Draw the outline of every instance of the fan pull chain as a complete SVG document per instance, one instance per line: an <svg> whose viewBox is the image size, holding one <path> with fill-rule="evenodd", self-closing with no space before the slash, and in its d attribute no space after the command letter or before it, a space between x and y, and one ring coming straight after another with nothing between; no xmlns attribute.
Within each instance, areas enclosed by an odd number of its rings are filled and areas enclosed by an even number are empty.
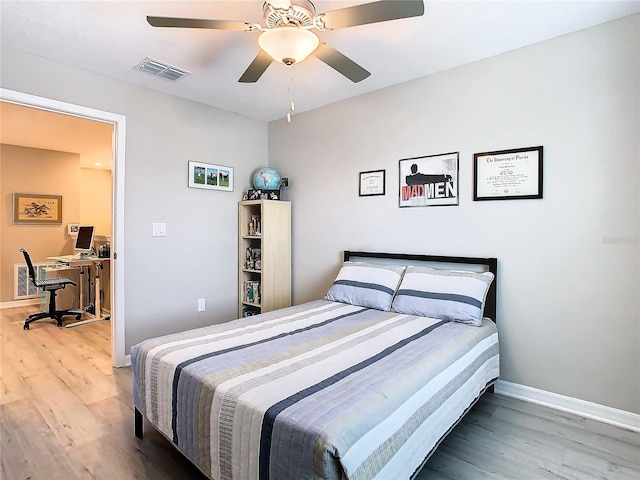
<svg viewBox="0 0 640 480"><path fill-rule="evenodd" d="M288 124L291 122L291 116L295 109L294 98L294 85L293 66L290 66L291 70L290 84L288 90L288 96L289 110L286 116Z"/></svg>

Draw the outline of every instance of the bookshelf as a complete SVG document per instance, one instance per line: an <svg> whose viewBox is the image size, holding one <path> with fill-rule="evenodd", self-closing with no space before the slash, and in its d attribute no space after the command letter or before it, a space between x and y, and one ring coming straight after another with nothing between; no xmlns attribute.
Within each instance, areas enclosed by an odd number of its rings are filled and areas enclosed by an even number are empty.
<svg viewBox="0 0 640 480"><path fill-rule="evenodd" d="M238 316L242 317L266 312L291 305L291 202L268 200L248 200L239 202L239 298Z"/></svg>

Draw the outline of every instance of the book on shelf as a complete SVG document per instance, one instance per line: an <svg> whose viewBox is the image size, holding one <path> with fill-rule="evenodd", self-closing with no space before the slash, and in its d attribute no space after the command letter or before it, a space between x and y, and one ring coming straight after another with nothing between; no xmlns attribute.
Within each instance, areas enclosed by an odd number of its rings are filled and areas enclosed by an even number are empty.
<svg viewBox="0 0 640 480"><path fill-rule="evenodd" d="M250 303L260 304L260 282L255 280L249 280L244 282L243 295L243 301Z"/></svg>
<svg viewBox="0 0 640 480"><path fill-rule="evenodd" d="M254 248L252 251L252 259L253 269L256 270L261 270L261 249L259 248Z"/></svg>
<svg viewBox="0 0 640 480"><path fill-rule="evenodd" d="M253 250L251 246L249 246L246 248L245 259L245 268L247 269L251 269L252 251Z"/></svg>
<svg viewBox="0 0 640 480"><path fill-rule="evenodd" d="M245 268L249 270L261 270L261 248L254 248L250 246L245 249L246 251Z"/></svg>

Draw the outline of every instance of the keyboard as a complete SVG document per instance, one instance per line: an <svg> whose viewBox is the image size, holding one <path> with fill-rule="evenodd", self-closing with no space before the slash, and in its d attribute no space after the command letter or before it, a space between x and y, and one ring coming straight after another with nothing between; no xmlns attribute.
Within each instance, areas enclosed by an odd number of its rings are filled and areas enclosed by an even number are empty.
<svg viewBox="0 0 640 480"><path fill-rule="evenodd" d="M87 259L85 260L90 260L96 258L98 258L97 257L90 255L85 255L76 254L72 255L68 255L64 256L56 257L58 262L66 263L74 261L82 260Z"/></svg>
<svg viewBox="0 0 640 480"><path fill-rule="evenodd" d="M61 256L56 258L57 263L68 263L72 261L79 260L80 257L76 257L71 255L67 256Z"/></svg>

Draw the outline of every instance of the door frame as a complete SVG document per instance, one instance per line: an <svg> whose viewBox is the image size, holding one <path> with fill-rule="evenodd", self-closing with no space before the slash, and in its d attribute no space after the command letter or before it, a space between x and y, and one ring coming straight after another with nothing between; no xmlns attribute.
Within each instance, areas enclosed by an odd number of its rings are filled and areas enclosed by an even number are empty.
<svg viewBox="0 0 640 480"><path fill-rule="evenodd" d="M91 108L7 89L0 87L0 100L25 106L112 124L114 128L112 151L113 156L112 187L112 254L110 274L111 300L111 359L113 367L122 367L127 365L127 357L125 353L125 300L124 277L125 272L124 223L125 154L126 117L123 115Z"/></svg>

